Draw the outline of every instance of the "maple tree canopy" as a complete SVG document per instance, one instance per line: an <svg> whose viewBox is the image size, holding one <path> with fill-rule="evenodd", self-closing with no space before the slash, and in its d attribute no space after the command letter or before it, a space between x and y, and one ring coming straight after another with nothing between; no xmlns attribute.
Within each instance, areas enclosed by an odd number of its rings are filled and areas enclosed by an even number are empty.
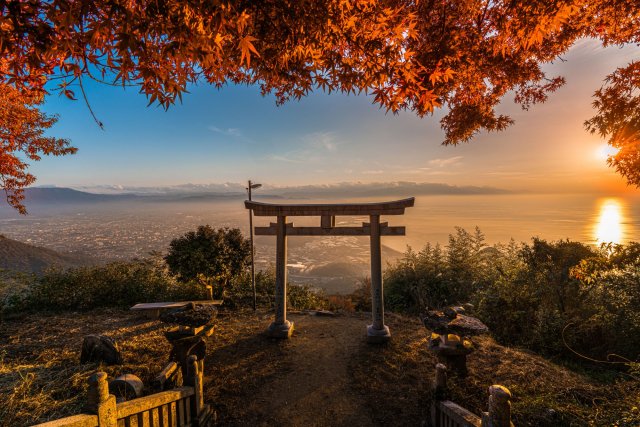
<svg viewBox="0 0 640 427"><path fill-rule="evenodd" d="M301 97L316 89L371 94L374 102L392 112L410 110L423 117L442 107L449 111L441 121L446 145L469 141L477 132L502 130L513 122L508 116L497 114L495 108L509 91L515 92L515 100L526 109L565 83L563 77L547 77L540 67L558 58L580 37L598 38L605 45L640 44L640 3L636 0L499 1L487 0L269 0L258 1L174 0L28 0L0 2L0 48L3 60L0 64L0 81L23 92L57 90L74 99L86 78L117 85L137 85L150 101L168 107L181 97L189 82L206 81L219 87L229 82L260 85L263 93L274 93L278 103ZM633 184L640 185L638 87L640 70L636 62L614 72L596 95L597 116L585 123L588 129L607 138L610 144L623 149L609 162Z"/></svg>

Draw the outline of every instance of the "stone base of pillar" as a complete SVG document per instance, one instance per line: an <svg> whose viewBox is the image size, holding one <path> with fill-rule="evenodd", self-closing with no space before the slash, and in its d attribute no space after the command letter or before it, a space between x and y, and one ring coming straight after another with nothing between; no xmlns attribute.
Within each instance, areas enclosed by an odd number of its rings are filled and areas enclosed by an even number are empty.
<svg viewBox="0 0 640 427"><path fill-rule="evenodd" d="M293 332L294 328L294 323L287 320L283 323L278 324L274 322L270 324L267 330L268 336L274 338L286 339L290 338Z"/></svg>
<svg viewBox="0 0 640 427"><path fill-rule="evenodd" d="M388 326L384 325L382 329L374 329L373 325L367 325L367 342L376 344L388 342L390 340L391 336Z"/></svg>

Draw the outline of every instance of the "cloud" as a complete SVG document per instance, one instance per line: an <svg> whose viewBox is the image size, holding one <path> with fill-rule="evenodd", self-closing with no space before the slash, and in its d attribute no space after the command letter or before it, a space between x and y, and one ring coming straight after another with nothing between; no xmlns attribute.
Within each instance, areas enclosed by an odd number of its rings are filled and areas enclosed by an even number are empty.
<svg viewBox="0 0 640 427"><path fill-rule="evenodd" d="M212 131L221 135L230 137L247 142L253 142L252 140L244 135L240 129L236 128L221 128L214 126L209 126L208 129Z"/></svg>
<svg viewBox="0 0 640 427"><path fill-rule="evenodd" d="M366 170L361 172L361 173L367 175L377 175L382 174L386 171L382 170Z"/></svg>
<svg viewBox="0 0 640 427"><path fill-rule="evenodd" d="M492 172L487 172L487 175L498 176L503 176L507 177L512 176L521 176L530 174L526 172L506 171L496 171Z"/></svg>
<svg viewBox="0 0 640 427"><path fill-rule="evenodd" d="M303 160L293 156L286 155L278 155L272 154L267 157L271 160L290 163L301 163L304 161ZM290 153L293 154L295 153Z"/></svg>
<svg viewBox="0 0 640 427"><path fill-rule="evenodd" d="M432 167L442 168L447 167L456 166L461 164L460 160L464 157L462 156L453 156L455 157L443 158L433 159L428 162L428 166ZM422 168L426 170L430 168Z"/></svg>
<svg viewBox="0 0 640 427"><path fill-rule="evenodd" d="M338 144L335 141L335 136L333 132L313 132L303 136L302 139L307 147L312 148L325 150L331 152L337 151Z"/></svg>
<svg viewBox="0 0 640 427"><path fill-rule="evenodd" d="M303 144L301 148L296 149L280 154L271 154L267 156L270 160L292 163L322 163L327 161L337 150L339 145L335 140L335 136L333 132L314 132L304 135L300 138Z"/></svg>

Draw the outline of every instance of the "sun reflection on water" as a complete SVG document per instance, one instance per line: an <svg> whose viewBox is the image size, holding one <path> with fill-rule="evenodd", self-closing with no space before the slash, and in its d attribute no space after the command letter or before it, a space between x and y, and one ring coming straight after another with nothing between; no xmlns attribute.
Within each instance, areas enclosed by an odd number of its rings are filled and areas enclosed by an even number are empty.
<svg viewBox="0 0 640 427"><path fill-rule="evenodd" d="M595 224L594 231L594 237L598 244L603 243L611 243L618 244L622 243L624 231L623 207L619 200L614 198L600 200L599 215Z"/></svg>

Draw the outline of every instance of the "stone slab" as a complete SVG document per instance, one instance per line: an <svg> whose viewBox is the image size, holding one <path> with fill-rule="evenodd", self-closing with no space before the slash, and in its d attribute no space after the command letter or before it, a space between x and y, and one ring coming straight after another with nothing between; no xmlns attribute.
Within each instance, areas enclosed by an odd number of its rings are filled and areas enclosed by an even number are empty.
<svg viewBox="0 0 640 427"><path fill-rule="evenodd" d="M282 339L286 339L290 338L293 332L294 328L294 323L287 320L285 323L279 324L274 322L268 327L267 332L268 336L274 338Z"/></svg>
<svg viewBox="0 0 640 427"><path fill-rule="evenodd" d="M389 327L385 325L383 329L377 329L373 328L373 325L367 325L367 342L374 344L379 344L388 342L391 338Z"/></svg>
<svg viewBox="0 0 640 427"><path fill-rule="evenodd" d="M170 302L140 303L131 307L130 310L144 313L145 316L150 319L157 319L165 311L184 307L191 303L198 305L214 305L218 306L223 304L223 300L204 300L200 301L192 301Z"/></svg>

